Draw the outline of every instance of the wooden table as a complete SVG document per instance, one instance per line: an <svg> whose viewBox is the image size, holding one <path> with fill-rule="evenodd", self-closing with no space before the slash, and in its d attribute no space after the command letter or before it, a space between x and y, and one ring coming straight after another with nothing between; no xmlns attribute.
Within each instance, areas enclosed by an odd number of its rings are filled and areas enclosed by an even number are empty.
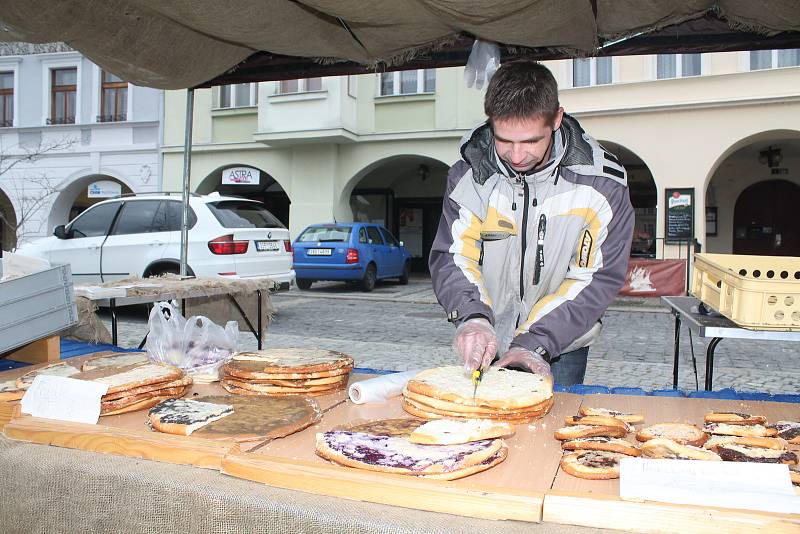
<svg viewBox="0 0 800 534"><path fill-rule="evenodd" d="M146 411L101 418L99 425L77 425L27 417L15 418L3 429L8 437L43 444L128 457L195 466L290 491L291 500L304 503L301 515L313 517L326 513L316 507L332 505L328 497L371 503L385 515L384 505L402 506L410 517L426 517L422 511L453 514L453 524L460 524L457 515L477 520L504 519L500 524L515 532L514 525L538 523L630 530L640 532L798 532L800 516L653 502L632 502L619 499L619 481L590 481L573 477L559 470L560 446L552 432L583 405L643 413L647 424L674 421L701 424L705 412L720 410L765 414L769 421L796 418L799 406L787 403L610 395L576 395L558 392L552 411L538 422L517 427L517 434L507 440L509 451L508 460L489 470L463 479L449 482L363 471L335 465L314 455L314 433L364 421L406 416L397 397L381 404L353 405L342 393L317 399L325 413L320 423L287 437L239 446L180 436L167 436L149 431L144 425ZM381 518L365 511L369 519L353 518L355 530L366 521L376 531ZM216 385L197 385L193 391L202 394L218 392ZM18 374L24 370L16 369L0 375Z"/></svg>

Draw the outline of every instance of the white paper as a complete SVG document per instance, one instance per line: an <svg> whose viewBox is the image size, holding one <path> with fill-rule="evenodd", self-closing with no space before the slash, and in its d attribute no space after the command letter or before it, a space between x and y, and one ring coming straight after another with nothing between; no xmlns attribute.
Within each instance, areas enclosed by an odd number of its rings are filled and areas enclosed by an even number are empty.
<svg viewBox="0 0 800 534"><path fill-rule="evenodd" d="M101 397L108 391L108 385L89 381L57 376L37 375L21 401L21 411L32 416L66 421L93 424L97 423L101 408Z"/></svg>
<svg viewBox="0 0 800 534"><path fill-rule="evenodd" d="M794 493L787 464L761 464L757 463L659 459L623 458L620 462L620 498L630 500L645 500L726 508L735 508L782 513L800 514L800 497Z"/></svg>
<svg viewBox="0 0 800 534"><path fill-rule="evenodd" d="M76 297L85 297L91 299L114 298L123 297L127 296L127 289L120 287L104 287L88 285L76 285L74 289Z"/></svg>
<svg viewBox="0 0 800 534"><path fill-rule="evenodd" d="M348 394L351 401L357 404L382 402L391 397L400 395L406 383L420 372L420 370L409 371L389 374L351 384L348 390Z"/></svg>

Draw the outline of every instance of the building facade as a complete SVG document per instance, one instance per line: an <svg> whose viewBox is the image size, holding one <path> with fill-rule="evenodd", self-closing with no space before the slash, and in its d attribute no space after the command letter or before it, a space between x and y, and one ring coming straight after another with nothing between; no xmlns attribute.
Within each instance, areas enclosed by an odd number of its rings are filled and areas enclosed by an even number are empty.
<svg viewBox="0 0 800 534"><path fill-rule="evenodd" d="M696 239L704 252L800 255L800 225L793 216L800 199L800 50L598 58L547 62L559 82L561 105L628 168L631 197L637 216L632 254L646 257L685 258L689 240ZM400 238L415 256L415 269L424 271L430 246L438 223L448 167L459 159L459 139L484 118L481 91L465 87L462 68L439 69L236 85L196 91L190 188L199 193L215 191L261 199L286 223L294 237L310 223L359 220L381 221ZM186 91L165 92L163 164L165 188L176 189L181 185Z"/></svg>
<svg viewBox="0 0 800 534"><path fill-rule="evenodd" d="M92 204L106 197L126 193L160 190L161 165L159 152L162 93L157 90L133 86L101 69L79 53L60 43L38 45L19 43L0 43L0 216L0 241L4 250L9 250L27 240L51 234L55 226L65 223Z"/></svg>

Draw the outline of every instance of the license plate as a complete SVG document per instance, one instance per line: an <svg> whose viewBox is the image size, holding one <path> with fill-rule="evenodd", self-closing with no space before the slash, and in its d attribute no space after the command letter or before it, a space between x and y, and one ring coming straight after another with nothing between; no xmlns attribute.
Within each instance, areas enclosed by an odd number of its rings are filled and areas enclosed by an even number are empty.
<svg viewBox="0 0 800 534"><path fill-rule="evenodd" d="M257 251L279 251L279 241L255 241Z"/></svg>
<svg viewBox="0 0 800 534"><path fill-rule="evenodd" d="M315 249L308 249L307 252L308 255L325 256L330 256L332 253L332 249L328 248L317 248Z"/></svg>

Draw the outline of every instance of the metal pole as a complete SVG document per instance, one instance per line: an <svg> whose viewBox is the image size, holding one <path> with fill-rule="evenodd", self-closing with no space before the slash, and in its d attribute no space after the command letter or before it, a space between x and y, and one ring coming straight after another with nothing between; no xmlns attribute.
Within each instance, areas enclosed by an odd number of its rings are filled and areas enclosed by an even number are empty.
<svg viewBox="0 0 800 534"><path fill-rule="evenodd" d="M182 195L182 207L181 241L180 276L184 278L187 274L188 258L188 236L189 202L190 174L191 158L193 118L194 89L189 88L187 92L187 99L185 125Z"/></svg>

